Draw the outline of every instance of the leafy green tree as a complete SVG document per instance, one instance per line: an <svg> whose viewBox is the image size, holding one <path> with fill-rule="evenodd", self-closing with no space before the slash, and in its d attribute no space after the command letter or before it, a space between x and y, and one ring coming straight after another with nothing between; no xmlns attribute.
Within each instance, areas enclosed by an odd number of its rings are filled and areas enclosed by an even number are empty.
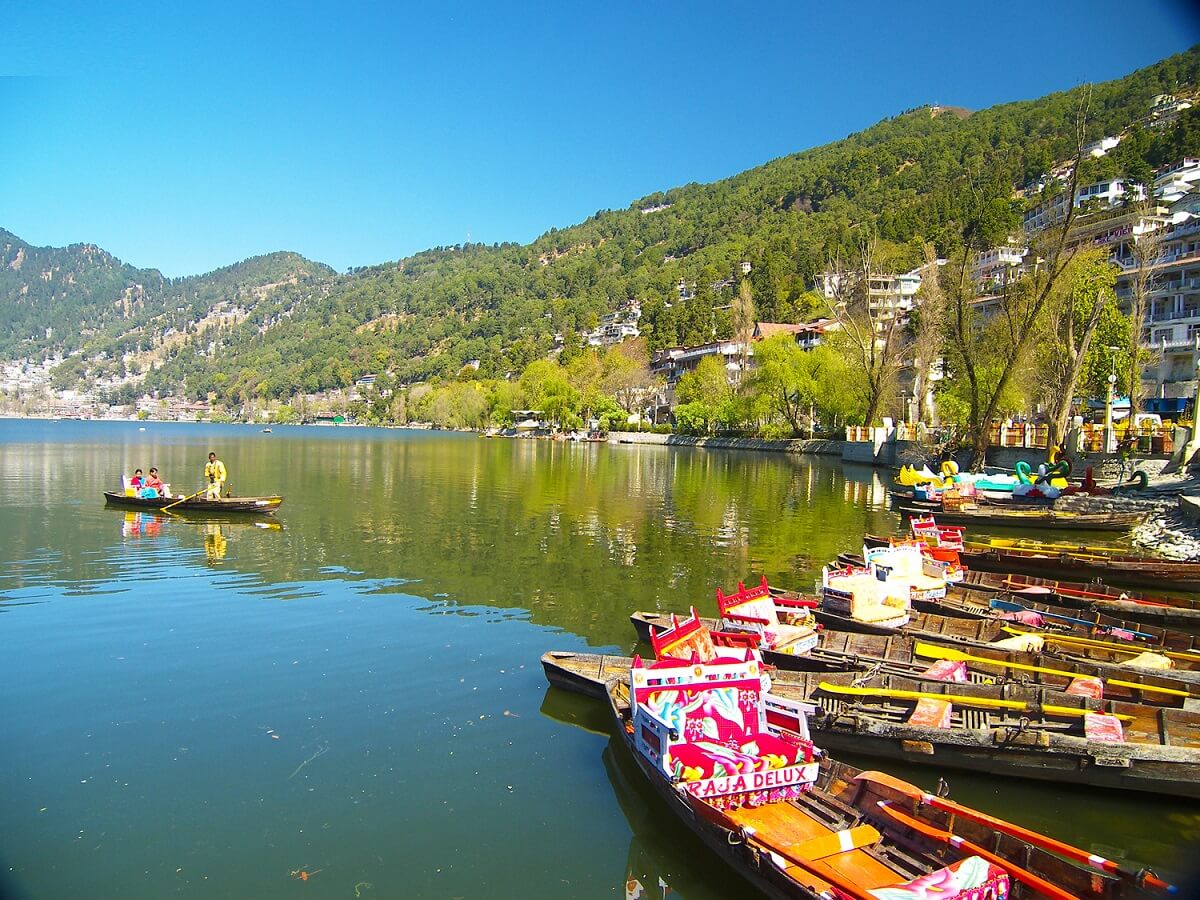
<svg viewBox="0 0 1200 900"><path fill-rule="evenodd" d="M1039 342L1041 382L1049 415L1051 445L1060 444L1065 432L1081 377L1092 358L1092 369L1098 351L1107 355L1109 351L1095 345L1094 339L1106 313L1109 321L1120 316L1114 291L1118 270L1101 249L1088 249L1075 254L1067 264L1047 303L1046 334Z"/></svg>
<svg viewBox="0 0 1200 900"><path fill-rule="evenodd" d="M580 394L569 382L566 371L554 360L534 360L520 376L520 386L528 409L538 409L550 422L562 424L567 417L577 415Z"/></svg>

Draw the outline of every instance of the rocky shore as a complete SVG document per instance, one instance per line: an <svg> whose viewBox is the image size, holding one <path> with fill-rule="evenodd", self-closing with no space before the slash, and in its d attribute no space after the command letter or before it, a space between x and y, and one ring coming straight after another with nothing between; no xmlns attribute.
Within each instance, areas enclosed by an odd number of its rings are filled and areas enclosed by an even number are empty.
<svg viewBox="0 0 1200 900"><path fill-rule="evenodd" d="M1074 495L1058 499L1055 505L1058 509L1095 512L1140 511L1147 513L1146 518L1129 533L1134 546L1171 559L1184 560L1200 560L1200 523L1188 519L1180 510L1179 497L1184 494L1191 495L1200 491L1200 482L1193 478L1155 479L1147 490L1109 496Z"/></svg>

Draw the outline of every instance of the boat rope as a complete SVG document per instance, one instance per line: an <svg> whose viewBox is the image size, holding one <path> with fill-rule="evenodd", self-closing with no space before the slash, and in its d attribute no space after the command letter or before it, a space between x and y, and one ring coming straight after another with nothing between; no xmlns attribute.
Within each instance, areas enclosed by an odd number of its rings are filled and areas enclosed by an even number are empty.
<svg viewBox="0 0 1200 900"><path fill-rule="evenodd" d="M869 668L859 677L853 680L852 684L857 687L869 681L877 676L881 671L883 667L883 662L875 664Z"/></svg>

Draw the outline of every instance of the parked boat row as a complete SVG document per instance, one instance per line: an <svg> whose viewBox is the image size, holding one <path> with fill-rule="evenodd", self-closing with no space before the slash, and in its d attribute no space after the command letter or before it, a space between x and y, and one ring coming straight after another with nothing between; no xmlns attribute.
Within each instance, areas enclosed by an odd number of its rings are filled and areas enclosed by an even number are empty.
<svg viewBox="0 0 1200 900"><path fill-rule="evenodd" d="M1055 755L1061 764L1042 777L1060 777L1069 766L1113 779L1128 778L1134 762L1164 754L1148 737L1113 762L1096 766L1095 736L1128 721L1130 727L1143 727L1135 714L1113 701L1095 711L1087 699L1035 689L1020 695L1006 689L944 684L941 691L927 691L891 677L847 680L850 676L778 673L772 684L753 649L723 649L702 662L696 652L705 631L691 622L654 642L658 659L649 665L640 660L548 652L542 662L550 683L606 699L616 731L646 781L686 826L766 896L898 900L936 893L939 897L1144 897L1176 889L1148 871L1135 870L922 790L880 771L861 771L828 756L828 749L845 748L962 757L976 767L982 760L1005 772ZM1082 736L1056 726L1064 715L1084 724ZM939 720L926 725L904 721L904 705L912 703L908 718L933 715ZM1195 713L1168 724L1182 736ZM1054 746L1035 758L1029 747ZM685 659L671 655L670 646L690 654ZM980 732L973 740L962 740L964 731ZM1154 766L1137 765L1153 779Z"/></svg>
<svg viewBox="0 0 1200 900"><path fill-rule="evenodd" d="M1175 891L1166 882L924 792L881 772L859 772L828 756L844 751L903 763L1200 799L1200 650L1193 635L1165 627L1197 610L1189 601L1140 598L1086 582L1042 584L1023 565L1019 571L981 572L972 568L973 553L1056 554L1065 564L1126 559L1108 547L966 546L961 529L947 528L923 514L912 517L912 538L868 538L862 552L826 567L816 594L773 588L766 581L717 594L717 617L704 619L694 610L635 612L630 621L654 652L655 660L552 651L541 658L546 677L555 686L606 700L621 739L652 786L707 845L770 896L900 900L936 889L940 897L1119 897Z"/></svg>

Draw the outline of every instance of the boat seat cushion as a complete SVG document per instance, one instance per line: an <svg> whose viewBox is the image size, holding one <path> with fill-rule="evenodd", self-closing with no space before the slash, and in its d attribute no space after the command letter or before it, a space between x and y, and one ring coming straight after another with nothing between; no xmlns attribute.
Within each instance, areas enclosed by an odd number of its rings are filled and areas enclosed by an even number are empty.
<svg viewBox="0 0 1200 900"><path fill-rule="evenodd" d="M913 590L922 591L930 591L945 588L945 583L944 579L931 576L920 573L914 574L903 574L896 576L888 580L908 584Z"/></svg>
<svg viewBox="0 0 1200 900"><path fill-rule="evenodd" d="M777 612L774 602L770 596L761 596L738 603L728 605L723 609L724 614L764 619L770 627L778 624Z"/></svg>
<svg viewBox="0 0 1200 900"><path fill-rule="evenodd" d="M907 614L904 608L877 602L860 602L856 596L851 611L851 618L867 623L878 624L898 619L907 619Z"/></svg>
<svg viewBox="0 0 1200 900"><path fill-rule="evenodd" d="M1170 658L1162 654L1149 651L1144 651L1137 656L1125 661L1124 665L1136 667L1164 670L1174 668L1174 663Z"/></svg>
<svg viewBox="0 0 1200 900"><path fill-rule="evenodd" d="M992 646L998 649L1012 650L1020 652L1040 652L1044 645L1044 640L1041 636L1033 634L1018 634L992 643Z"/></svg>
<svg viewBox="0 0 1200 900"><path fill-rule="evenodd" d="M812 636L814 632L813 627L803 626L797 626L780 624L769 630L766 639L768 647L786 652L789 646Z"/></svg>
<svg viewBox="0 0 1200 900"><path fill-rule="evenodd" d="M924 677L948 682L963 683L970 681L966 664L964 661L938 660L932 664L922 673Z"/></svg>
<svg viewBox="0 0 1200 900"><path fill-rule="evenodd" d="M978 856L970 856L946 867L897 885L869 890L868 894L878 900L923 900L930 897L946 900L968 896L973 898L992 897L1002 898L1009 896L1010 881L1007 872Z"/></svg>
<svg viewBox="0 0 1200 900"><path fill-rule="evenodd" d="M907 720L908 724L921 727L945 729L950 727L953 707L949 701L926 697L919 700Z"/></svg>
<svg viewBox="0 0 1200 900"><path fill-rule="evenodd" d="M745 617L765 620L767 624L763 625L756 623L741 621L737 618L730 618L725 621L731 629L761 631L765 646L770 649L783 650L787 645L812 635L814 631L811 625L792 625L781 622L775 603L770 596L761 596L742 602L728 605L724 607L723 615L728 617Z"/></svg>
<svg viewBox="0 0 1200 900"><path fill-rule="evenodd" d="M1104 687L1103 682L1100 678L1093 676L1076 676L1069 684L1064 692L1071 695L1088 697L1096 699L1104 699Z"/></svg>
<svg viewBox="0 0 1200 900"><path fill-rule="evenodd" d="M1096 713L1089 713L1084 715L1084 725L1085 735L1088 740L1118 743L1124 742L1122 722L1114 715Z"/></svg>

